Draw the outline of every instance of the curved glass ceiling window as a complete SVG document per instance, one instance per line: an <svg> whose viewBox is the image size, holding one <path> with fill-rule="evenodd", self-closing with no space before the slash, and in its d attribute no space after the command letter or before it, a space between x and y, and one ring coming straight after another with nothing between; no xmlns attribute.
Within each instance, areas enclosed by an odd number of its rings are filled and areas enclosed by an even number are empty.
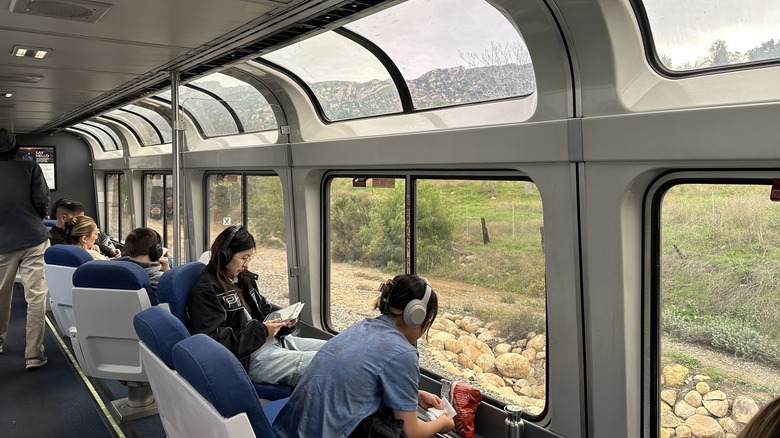
<svg viewBox="0 0 780 438"><path fill-rule="evenodd" d="M780 34L777 27L780 22L780 2L773 0L718 1L704 0L694 0L681 2L677 0L645 0L643 4L649 22L656 53L663 66L674 71L687 71L752 62L780 59Z"/></svg>
<svg viewBox="0 0 780 438"><path fill-rule="evenodd" d="M110 136L104 131L94 126L83 123L78 123L80 124L73 125L73 128L79 129L86 132L91 133L93 137L97 138L101 146L104 151L117 150L118 146Z"/></svg>
<svg viewBox="0 0 780 438"><path fill-rule="evenodd" d="M115 131L111 127L104 123L92 120L82 122L87 125L93 126L104 131L110 136L117 148L111 150L117 150L122 143L119 137ZM105 146L110 146L109 144Z"/></svg>
<svg viewBox="0 0 780 438"><path fill-rule="evenodd" d="M146 119L156 127L157 131L159 131L163 138L163 143L168 143L172 142L172 130L170 125L166 119L162 115L155 111L138 105L132 105L132 104L124 107L123 109L137 114Z"/></svg>
<svg viewBox="0 0 780 438"><path fill-rule="evenodd" d="M496 9L483 0L410 0L344 26L374 42L396 63L406 80L416 108L428 108L528 95L536 90L535 77L529 53L521 36L511 23Z"/></svg>
<svg viewBox="0 0 780 438"><path fill-rule="evenodd" d="M137 137L143 146L157 145L162 143L161 137L159 133L151 123L146 119L135 113L120 109L109 112L105 115L108 117L117 119L123 122L134 131Z"/></svg>
<svg viewBox="0 0 780 438"><path fill-rule="evenodd" d="M387 70L376 57L367 50L349 39L332 32L327 32L294 44L268 54L261 57L290 71L306 83L317 98L325 116L330 120L340 120L401 112L402 108L398 91Z"/></svg>
<svg viewBox="0 0 780 438"><path fill-rule="evenodd" d="M179 87L179 100L183 108L195 121L198 124L200 131L204 137L211 137L238 134L239 132L234 116L227 109L224 102L219 101L210 95L198 90L185 86ZM170 102L172 97L169 89L157 95L157 96Z"/></svg>
<svg viewBox="0 0 780 438"><path fill-rule="evenodd" d="M218 96L234 110L243 128L243 132L254 132L268 130L276 130L277 124L273 111L270 105L260 92L254 87L243 81L221 73L215 73L191 82L190 84L206 90Z"/></svg>

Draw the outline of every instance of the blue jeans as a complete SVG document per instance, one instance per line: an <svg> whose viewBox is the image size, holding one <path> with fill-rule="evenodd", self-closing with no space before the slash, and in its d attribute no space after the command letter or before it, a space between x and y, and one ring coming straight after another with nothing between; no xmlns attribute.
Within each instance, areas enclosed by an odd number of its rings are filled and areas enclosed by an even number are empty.
<svg viewBox="0 0 780 438"><path fill-rule="evenodd" d="M251 356L248 374L251 380L255 383L296 385L306 367L311 361L317 351L326 341L317 339L296 337L288 335L255 351Z"/></svg>

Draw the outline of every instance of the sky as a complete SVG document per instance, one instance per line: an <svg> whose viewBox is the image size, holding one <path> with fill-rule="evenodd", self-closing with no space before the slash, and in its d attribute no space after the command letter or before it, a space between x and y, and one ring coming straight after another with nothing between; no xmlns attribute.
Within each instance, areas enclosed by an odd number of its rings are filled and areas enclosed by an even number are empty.
<svg viewBox="0 0 780 438"><path fill-rule="evenodd" d="M416 78L431 69L464 65L459 53L482 53L489 48L491 41L499 43L522 41L521 37L511 23L494 8L483 0L409 0L398 5L344 26L377 43L397 64L406 78ZM344 45L321 44L309 51L299 51L299 48L290 47L287 54L276 53L266 57L280 62L292 62L305 54L308 59L316 59L315 65L328 65L328 59L344 57ZM365 65L351 61L349 66L333 65L328 71L307 72L318 75L318 80L332 80L337 78L352 77L365 81L377 77L372 70L361 72ZM346 75L344 69L350 70Z"/></svg>
<svg viewBox="0 0 780 438"><path fill-rule="evenodd" d="M658 54L670 56L674 65L679 65L706 55L711 44L719 39L725 40L730 51L738 51L743 52L771 39L780 40L780 0L644 0Z"/></svg>
<svg viewBox="0 0 780 438"><path fill-rule="evenodd" d="M499 11L483 0L410 0L344 26L372 40L395 61L406 78L413 79L432 69L464 65L463 53L482 54L489 50L491 42L498 45L524 44L518 31ZM718 39L724 39L731 51L745 51L771 39L780 40L780 0L644 0L658 53L671 58L675 66L707 55L709 46ZM374 79L387 80L387 73L372 55L338 35L327 33L265 56L270 60L289 68L309 82L339 79L364 82ZM348 57L351 61L344 64L343 57ZM300 70L308 65L309 70Z"/></svg>

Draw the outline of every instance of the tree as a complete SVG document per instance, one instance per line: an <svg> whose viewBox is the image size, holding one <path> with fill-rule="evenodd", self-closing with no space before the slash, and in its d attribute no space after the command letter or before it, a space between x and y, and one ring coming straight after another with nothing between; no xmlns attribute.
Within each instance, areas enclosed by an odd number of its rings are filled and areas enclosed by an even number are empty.
<svg viewBox="0 0 780 438"><path fill-rule="evenodd" d="M452 242L457 223L452 204L447 202L440 188L426 181L420 181L417 185L416 217L413 222L416 228L416 261L418 266L430 271L448 261L450 257ZM366 252L365 262L395 272L404 272L405 260L405 189L398 185L389 196L382 197L370 214L370 228L371 241Z"/></svg>
<svg viewBox="0 0 780 438"><path fill-rule="evenodd" d="M330 209L330 246L331 258L336 261L344 262L359 261L362 257L371 241L370 224L370 213L374 207L374 200L363 193L348 192L332 198Z"/></svg>
<svg viewBox="0 0 780 438"><path fill-rule="evenodd" d="M281 180L275 176L248 176L246 180L247 190L247 204L246 208L249 228L251 229L258 244L264 244L286 242L284 208Z"/></svg>
<svg viewBox="0 0 780 438"><path fill-rule="evenodd" d="M471 52L465 53L459 51L459 56L468 68L467 72L479 72L479 75L469 75L473 80L469 87L479 90L481 95L490 98L499 98L530 94L536 89L535 77L532 69L531 58L526 46L520 41L514 41L501 44L497 44L491 41L490 46L481 53L475 53Z"/></svg>
<svg viewBox="0 0 780 438"><path fill-rule="evenodd" d="M758 61L776 58L780 58L780 40L776 41L771 39L754 48L747 51L746 54L747 61Z"/></svg>

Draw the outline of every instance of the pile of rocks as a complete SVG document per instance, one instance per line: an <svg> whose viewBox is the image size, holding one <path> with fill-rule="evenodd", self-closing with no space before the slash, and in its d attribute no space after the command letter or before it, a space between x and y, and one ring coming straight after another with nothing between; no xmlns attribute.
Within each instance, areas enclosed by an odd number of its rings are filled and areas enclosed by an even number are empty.
<svg viewBox="0 0 780 438"><path fill-rule="evenodd" d="M739 396L732 400L722 391L710 387L708 375L691 375L687 367L677 364L665 366L662 372L661 410L661 438L677 437L682 438L735 438L745 425L759 410L758 404L751 397Z"/></svg>
<svg viewBox="0 0 780 438"><path fill-rule="evenodd" d="M428 352L428 355L422 355L421 365L457 379L466 380L486 393L506 402L523 406L530 414L538 414L544 409L546 393L546 335L528 332L524 339L509 341L500 337L498 332L491 326L474 317L446 313L437 317L427 337L420 340L419 348Z"/></svg>

